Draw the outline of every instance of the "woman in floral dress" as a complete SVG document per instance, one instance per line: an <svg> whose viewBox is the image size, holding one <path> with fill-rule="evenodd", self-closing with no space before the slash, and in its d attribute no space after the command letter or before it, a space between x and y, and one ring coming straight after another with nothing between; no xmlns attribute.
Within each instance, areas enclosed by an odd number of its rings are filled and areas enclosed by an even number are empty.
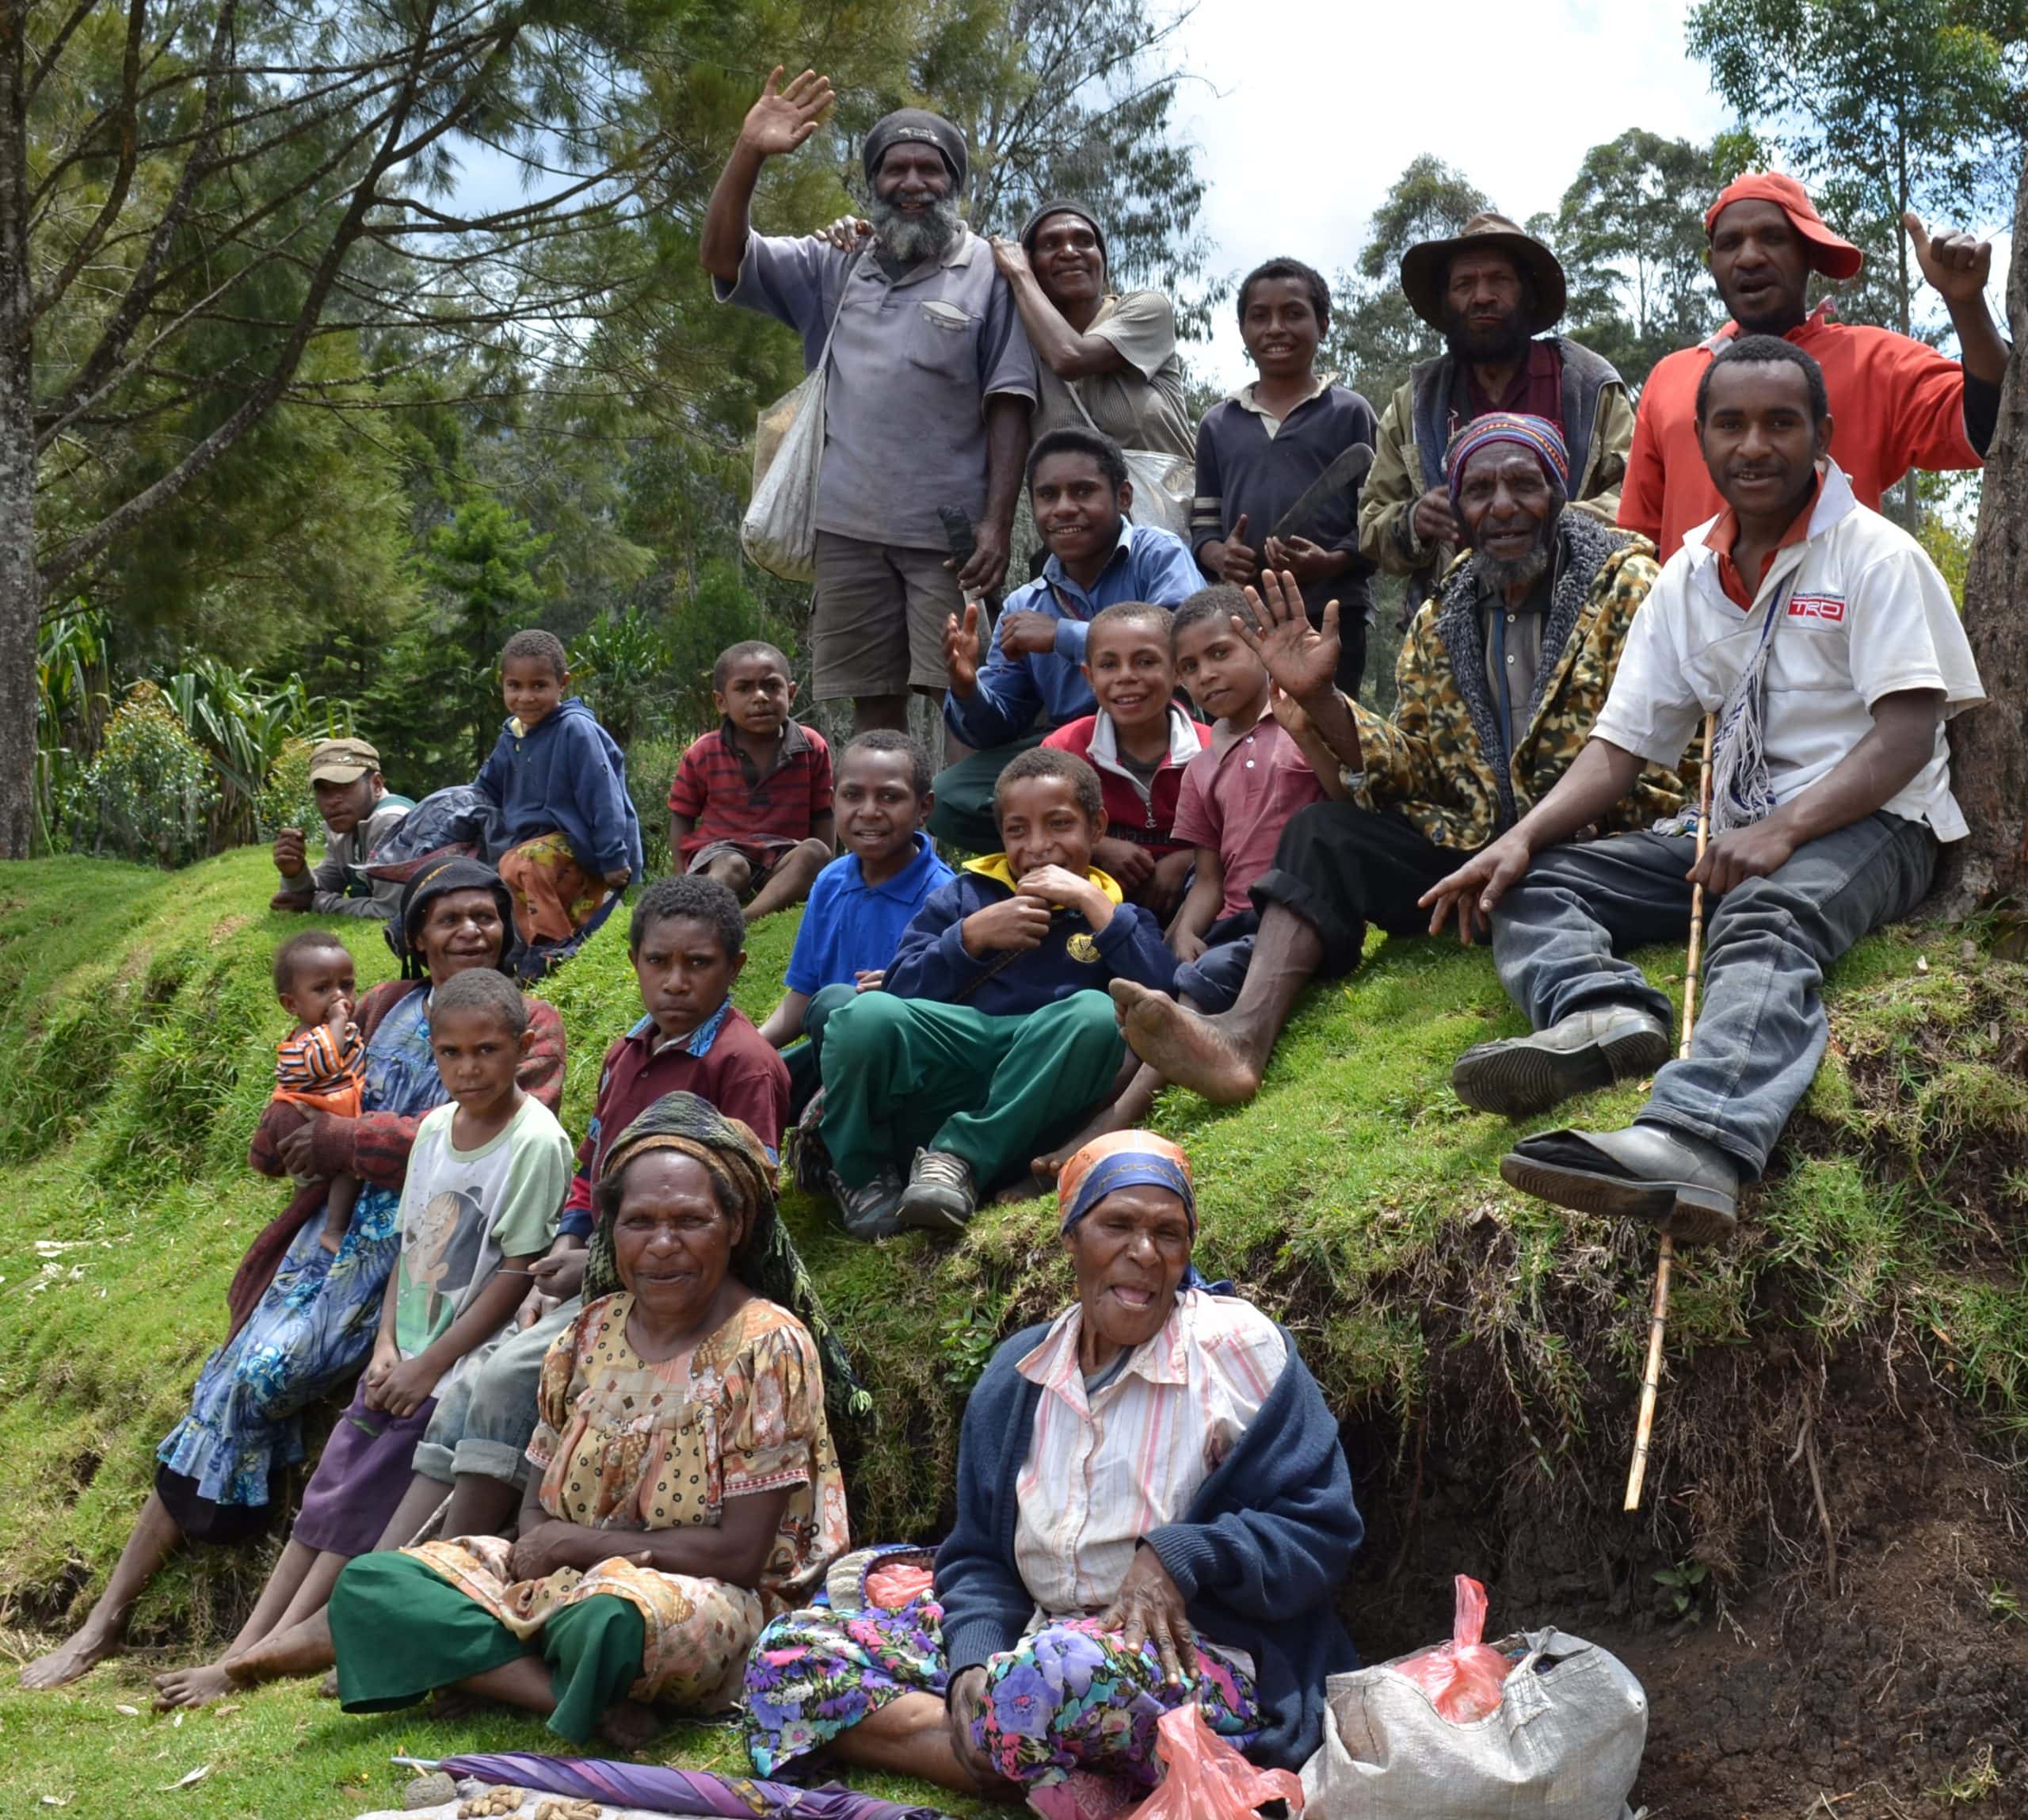
<svg viewBox="0 0 2028 1820"><path fill-rule="evenodd" d="M776 1242L772 1162L753 1133L690 1093L674 1093L641 1113L608 1152L597 1192L601 1217L586 1271L585 1310L555 1341L545 1363L518 1541L471 1536L355 1559L340 1577L329 1606L341 1701L349 1712L387 1711L447 1685L539 1714L560 1737L582 1744L595 1730L630 1749L653 1734L656 1703L709 1714L734 1703L748 1649L769 1618L810 1599L847 1543L844 1494L826 1424L818 1349L797 1315L754 1292L764 1284L787 1298L804 1290L791 1251Z"/></svg>

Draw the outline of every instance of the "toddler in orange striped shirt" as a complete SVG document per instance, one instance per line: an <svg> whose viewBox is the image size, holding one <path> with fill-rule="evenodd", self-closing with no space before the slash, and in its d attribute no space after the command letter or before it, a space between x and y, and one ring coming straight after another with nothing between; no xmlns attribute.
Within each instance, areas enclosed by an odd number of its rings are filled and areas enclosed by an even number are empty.
<svg viewBox="0 0 2028 1820"><path fill-rule="evenodd" d="M305 1118L322 1112L356 1119L361 1112L364 1045L352 1017L356 1002L353 959L341 940L326 930L307 930L292 937L276 951L273 979L280 1003L295 1020L295 1030L277 1046L273 1104L300 1108ZM329 1252L337 1252L350 1222L359 1186L356 1177L342 1174L329 1178L321 1242ZM299 1186L320 1178L298 1177Z"/></svg>

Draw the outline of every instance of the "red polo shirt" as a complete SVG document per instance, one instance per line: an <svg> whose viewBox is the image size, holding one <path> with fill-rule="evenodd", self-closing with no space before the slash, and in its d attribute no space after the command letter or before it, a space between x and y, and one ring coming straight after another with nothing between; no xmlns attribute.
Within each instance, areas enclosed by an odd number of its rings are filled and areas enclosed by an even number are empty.
<svg viewBox="0 0 2028 1820"><path fill-rule="evenodd" d="M1861 503L1878 510L1884 493L1913 468L1939 471L1979 468L1983 464L1964 433L1964 369L1923 342L1879 328L1837 322L1825 304L1784 338L1811 354L1823 368L1834 423L1832 452ZM1656 365L1642 388L1618 514L1618 525L1653 540L1664 563L1680 547L1685 532L1721 512L1725 506L1704 464L1695 431L1695 394L1703 372L1718 348L1738 327L1731 323L1704 343L1669 355Z"/></svg>
<svg viewBox="0 0 2028 1820"><path fill-rule="evenodd" d="M1820 469L1809 495L1782 538L1769 551L1751 586L1735 563L1733 555L1740 527L1735 511L1727 505L1703 541L1717 559L1718 578L1725 596L1744 612L1750 612L1766 573L1780 550L1805 541L1823 485L1823 475Z"/></svg>

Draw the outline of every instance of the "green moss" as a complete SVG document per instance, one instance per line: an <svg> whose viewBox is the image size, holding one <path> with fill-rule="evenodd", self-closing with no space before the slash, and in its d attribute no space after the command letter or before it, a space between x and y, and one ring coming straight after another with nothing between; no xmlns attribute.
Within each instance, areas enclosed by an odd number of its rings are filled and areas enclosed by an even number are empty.
<svg viewBox="0 0 2028 1820"><path fill-rule="evenodd" d="M280 1190L244 1167L284 1022L266 981L273 944L297 922L265 914L265 856L247 849L174 875L79 860L12 867L0 891L0 1641L22 1651L69 1624L102 1584L150 1482L154 1444L181 1414L194 1371L223 1330L223 1291L248 1241L280 1209ZM1523 1028L1481 949L1375 937L1359 974L1313 992L1290 1026L1254 1104L1229 1110L1166 1092L1154 1120L1191 1149L1204 1219L1199 1259L1285 1318L1367 1460L1464 1454L1515 1522L1617 1508L1626 1425L1645 1336L1653 1242L1513 1195L1497 1173L1517 1127L1458 1107L1447 1074L1463 1047ZM2028 1195L2028 1102L2015 1036L2028 1013L2028 968L1961 948L1961 936L1910 929L1862 943L1827 986L1833 1052L1736 1244L1683 1259L1676 1273L1656 1482L1667 1483L1673 1445L1695 1463L1700 1494L1673 1545L1687 1559L1736 1482L1752 1485L1705 1367L1755 1360L1774 1333L1815 1355L1892 1335L1916 1345L1980 1417L2028 1427L2028 1283L2020 1236ZM932 1537L947 1520L963 1393L995 1339L1062 1306L1069 1282L1046 1205L990 1208L955 1249L912 1236L870 1248L845 1239L824 1208L791 1195L785 1216L880 1406L869 1431L844 1437L856 1531L866 1538ZM387 1754L530 1740L511 1720L440 1728L410 1715L349 1721L302 1689L265 1690L177 1730L112 1714L141 1685L132 1667L101 1671L74 1698L0 1694L13 1793L90 1795L93 1810L326 1818L391 1801ZM137 1635L183 1655L230 1632L272 1558L273 1545L180 1557L143 1601ZM569 1032L565 1123L583 1129L605 1047L639 1013L616 926L546 988ZM774 1000L795 919L764 923L736 996L757 1017ZM1632 1083L1540 1122L1609 1124L1632 1116L1641 1096ZM377 925L343 926L366 983L393 971ZM694 1731L671 1746L695 1762L724 1754L723 1734ZM1639 956L1656 983L1679 995L1679 952ZM1407 1466L1360 1487L1361 1502L1382 1515ZM204 1760L215 1774L195 1790L157 1792Z"/></svg>

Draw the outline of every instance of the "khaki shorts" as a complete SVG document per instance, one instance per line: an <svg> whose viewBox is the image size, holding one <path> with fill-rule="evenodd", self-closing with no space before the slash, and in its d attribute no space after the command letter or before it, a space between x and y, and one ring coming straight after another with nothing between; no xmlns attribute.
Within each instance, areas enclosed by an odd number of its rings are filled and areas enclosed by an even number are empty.
<svg viewBox="0 0 2028 1820"><path fill-rule="evenodd" d="M963 612L963 596L954 573L944 567L947 556L935 551L879 544L820 529L818 534L813 626L814 698L818 701L904 694L909 689L941 693L948 681L941 647L947 617Z"/></svg>

